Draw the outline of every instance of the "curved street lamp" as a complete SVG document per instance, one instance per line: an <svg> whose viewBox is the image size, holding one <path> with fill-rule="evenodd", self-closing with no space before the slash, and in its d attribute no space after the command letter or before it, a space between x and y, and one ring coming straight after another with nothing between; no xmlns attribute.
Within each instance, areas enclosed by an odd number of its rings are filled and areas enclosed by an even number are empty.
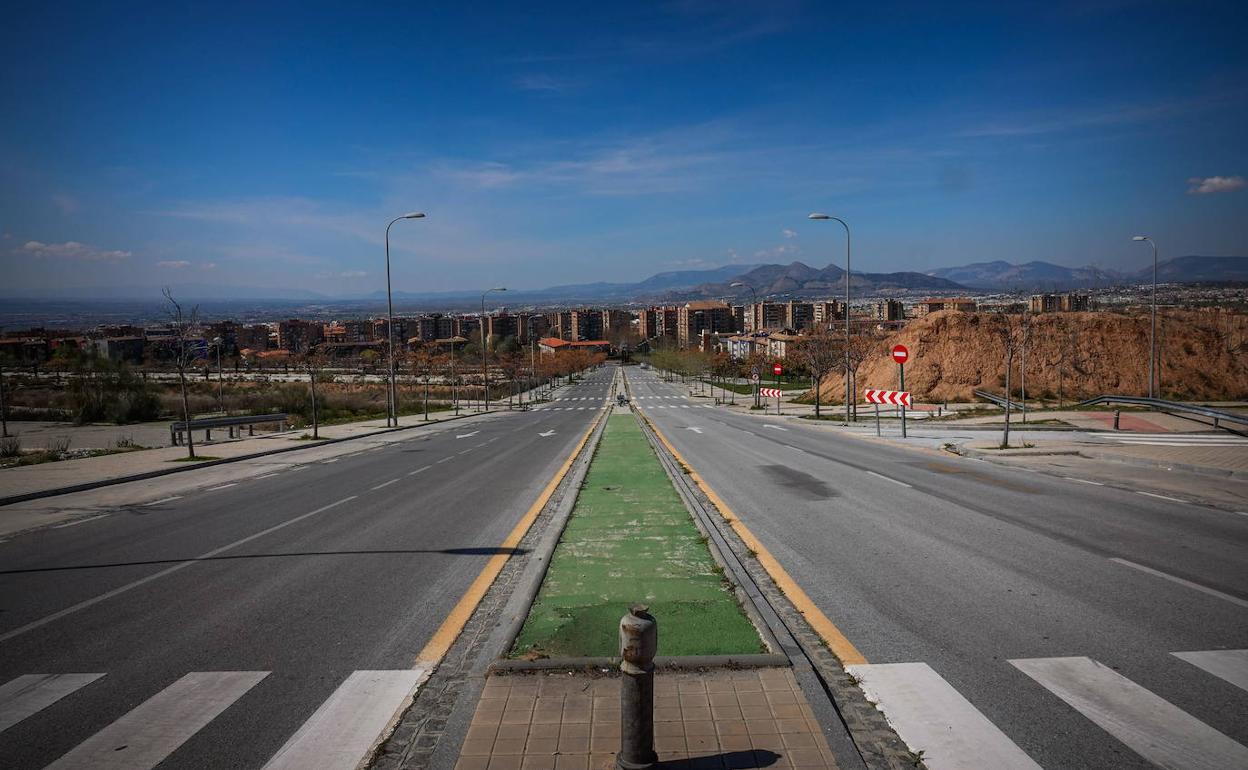
<svg viewBox="0 0 1248 770"><path fill-rule="evenodd" d="M1155 340L1156 334L1156 308L1158 264L1158 253L1156 243L1148 236L1137 235L1132 237L1133 241L1149 243L1153 251L1153 274L1151 304L1151 317L1148 394L1150 399L1157 397L1155 393L1154 384L1157 379L1155 358L1156 350Z"/></svg>
<svg viewBox="0 0 1248 770"><path fill-rule="evenodd" d="M488 413L489 405L488 380L487 346L486 331L485 298L488 293L497 291L502 292L506 291L506 287L496 287L488 289L482 293L481 302L481 314L480 318L483 378L484 384L484 411Z"/></svg>
<svg viewBox="0 0 1248 770"><path fill-rule="evenodd" d="M808 215L808 219L821 221L826 220L834 220L842 224L846 232L845 305L845 395L846 424L850 421L850 407L852 396L850 377L850 275L851 241L850 229L845 221L837 217L820 213L812 213Z"/></svg>
<svg viewBox="0 0 1248 770"><path fill-rule="evenodd" d="M391 276L389 250L389 237L390 227L395 223L404 219L423 219L426 215L422 212L411 212L395 218L386 226L385 235L386 284L388 310L387 332L389 353L389 389L387 427L398 427L398 422L395 376L395 361L393 307L391 289Z"/></svg>

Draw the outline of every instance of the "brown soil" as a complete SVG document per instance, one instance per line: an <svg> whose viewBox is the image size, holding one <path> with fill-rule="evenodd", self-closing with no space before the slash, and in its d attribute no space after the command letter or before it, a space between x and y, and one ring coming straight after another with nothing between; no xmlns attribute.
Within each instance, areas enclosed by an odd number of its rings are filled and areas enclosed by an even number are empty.
<svg viewBox="0 0 1248 770"><path fill-rule="evenodd" d="M1029 397L1055 398L1060 384L1066 401L1104 394L1147 395L1149 316L1105 312L1030 315L1030 335L1026 356L1026 383ZM894 343L908 346L911 360L906 364L906 387L921 402L973 400L972 390L1004 391L1005 344L993 327L1001 317L989 314L946 311L916 320L882 340L879 351L860 366L858 388L897 389L899 368L887 355ZM1248 315L1217 312L1169 311L1158 316L1158 334L1162 397L1186 400L1240 400L1248 398ZM823 385L822 396L829 403L843 400L843 378L837 377ZM1017 394L1020 360L1016 354L1010 388Z"/></svg>

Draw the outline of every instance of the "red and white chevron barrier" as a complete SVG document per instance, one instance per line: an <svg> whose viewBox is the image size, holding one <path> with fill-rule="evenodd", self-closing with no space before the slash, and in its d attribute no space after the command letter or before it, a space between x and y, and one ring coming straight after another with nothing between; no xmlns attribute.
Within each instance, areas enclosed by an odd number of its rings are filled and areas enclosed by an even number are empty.
<svg viewBox="0 0 1248 770"><path fill-rule="evenodd" d="M782 389L764 388L760 388L759 392L761 396L771 398L778 398L782 397L783 393Z"/></svg>
<svg viewBox="0 0 1248 770"><path fill-rule="evenodd" d="M865 398L868 403L881 404L911 407L911 392L868 389L864 389Z"/></svg>

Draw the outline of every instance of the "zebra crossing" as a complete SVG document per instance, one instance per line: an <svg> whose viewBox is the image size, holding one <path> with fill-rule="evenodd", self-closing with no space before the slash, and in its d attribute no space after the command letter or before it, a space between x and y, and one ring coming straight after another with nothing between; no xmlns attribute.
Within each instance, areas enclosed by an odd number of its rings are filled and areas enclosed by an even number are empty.
<svg viewBox="0 0 1248 770"><path fill-rule="evenodd" d="M1107 666L1088 657L1009 659L1009 664L1147 761L1165 768L1248 768L1248 748ZM911 750L922 753L925 766L933 770L966 770L989 767L1005 770L1034 770L1041 766L925 662L846 665L868 698L877 705ZM1212 675L1248 691L1248 650L1215 650L1170 653L1196 669L1192 676Z"/></svg>
<svg viewBox="0 0 1248 770"><path fill-rule="evenodd" d="M1095 432L1090 434L1094 438L1129 445L1184 447L1204 447L1241 446L1248 447L1248 436L1238 436L1230 434L1201 434Z"/></svg>
<svg viewBox="0 0 1248 770"><path fill-rule="evenodd" d="M142 770L156 766L273 673L268 671L191 671L124 714L47 766L47 770ZM427 666L408 670L356 671L349 675L264 766L265 770L289 770L314 767L329 770L356 768L411 699L431 671ZM101 672L66 674L32 674L20 676L0 686L0 733L43 710L106 677Z"/></svg>

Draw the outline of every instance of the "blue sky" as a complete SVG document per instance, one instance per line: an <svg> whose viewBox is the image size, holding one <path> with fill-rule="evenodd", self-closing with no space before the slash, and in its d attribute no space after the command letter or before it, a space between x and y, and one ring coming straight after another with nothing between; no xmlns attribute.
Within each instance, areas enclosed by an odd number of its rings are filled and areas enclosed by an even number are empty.
<svg viewBox="0 0 1248 770"><path fill-rule="evenodd" d="M1164 254L1248 255L1248 21L1242 3L1082 2L937 4L720 2L538 5L469 3L372 5L238 3L10 4L1 33L0 262L7 296L64 287L191 285L301 288L336 295L384 287L383 232L387 220L408 210L426 210L429 219L395 224L391 242L396 288L421 291L640 279L654 272L744 262L841 262L844 246L839 226L804 219L813 209L838 214L853 226L856 270L919 270L993 259L1137 269L1150 255L1128 237L1142 231L1156 238Z"/></svg>

